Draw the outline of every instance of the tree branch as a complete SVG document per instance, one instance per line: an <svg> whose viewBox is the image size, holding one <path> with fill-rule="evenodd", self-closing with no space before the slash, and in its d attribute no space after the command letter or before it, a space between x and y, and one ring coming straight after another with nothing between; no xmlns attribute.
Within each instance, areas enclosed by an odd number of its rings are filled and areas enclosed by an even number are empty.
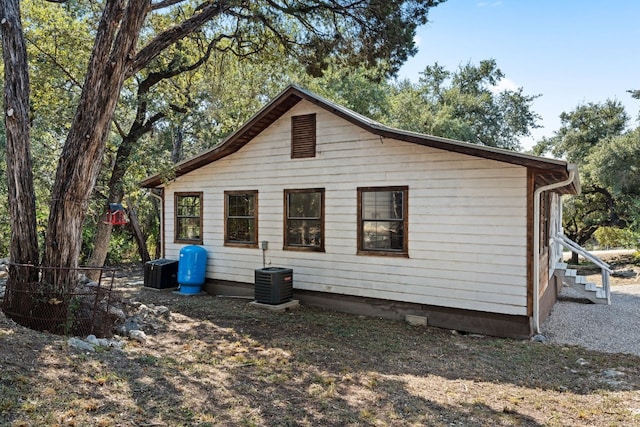
<svg viewBox="0 0 640 427"><path fill-rule="evenodd" d="M25 40L36 49L41 53L51 60L53 64L65 74L73 84L80 89L82 89L82 84L59 62L58 62L56 57L43 49L37 44L33 41L27 36L25 34ZM53 3L58 3L57 1Z"/></svg>
<svg viewBox="0 0 640 427"><path fill-rule="evenodd" d="M152 60L156 57L165 49L198 29L203 25L214 17L220 15L226 11L230 6L216 2L205 6L200 9L200 12L178 25L167 30L161 33L152 40L144 47L142 48L131 62L126 77L127 79L143 68Z"/></svg>
<svg viewBox="0 0 640 427"><path fill-rule="evenodd" d="M152 3L149 9L153 11L158 10L178 4L183 2L186 0L164 0L157 3Z"/></svg>

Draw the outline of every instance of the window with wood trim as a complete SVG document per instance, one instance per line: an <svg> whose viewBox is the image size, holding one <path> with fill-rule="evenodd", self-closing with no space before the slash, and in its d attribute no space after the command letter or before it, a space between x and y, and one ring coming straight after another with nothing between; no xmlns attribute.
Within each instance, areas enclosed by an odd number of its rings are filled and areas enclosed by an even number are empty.
<svg viewBox="0 0 640 427"><path fill-rule="evenodd" d="M306 158L312 158L316 156L316 114L293 116L291 119L291 159Z"/></svg>
<svg viewBox="0 0 640 427"><path fill-rule="evenodd" d="M408 186L398 186L396 187L362 187L357 189L358 195L358 254L405 256L408 256Z"/></svg>
<svg viewBox="0 0 640 427"><path fill-rule="evenodd" d="M225 245L257 247L258 231L258 190L252 190L250 191L225 191Z"/></svg>
<svg viewBox="0 0 640 427"><path fill-rule="evenodd" d="M324 251L324 189L302 189L298 190L284 190L284 210L285 214L284 223L284 249L297 250Z"/></svg>
<svg viewBox="0 0 640 427"><path fill-rule="evenodd" d="M174 193L175 213L175 243L181 243L202 244L203 216L202 202L203 196L203 192L190 192L186 193Z"/></svg>

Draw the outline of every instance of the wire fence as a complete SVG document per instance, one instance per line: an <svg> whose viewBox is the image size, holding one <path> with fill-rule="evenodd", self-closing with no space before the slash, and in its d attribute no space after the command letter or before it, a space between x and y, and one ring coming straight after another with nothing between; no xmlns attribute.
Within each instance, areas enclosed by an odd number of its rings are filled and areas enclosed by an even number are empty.
<svg viewBox="0 0 640 427"><path fill-rule="evenodd" d="M108 267L78 267L74 268L48 267L9 263L9 272L2 309L6 315L17 323L32 329L62 335L85 336L91 334L101 337L111 337L115 318L111 311L113 300L112 295L116 269Z"/></svg>

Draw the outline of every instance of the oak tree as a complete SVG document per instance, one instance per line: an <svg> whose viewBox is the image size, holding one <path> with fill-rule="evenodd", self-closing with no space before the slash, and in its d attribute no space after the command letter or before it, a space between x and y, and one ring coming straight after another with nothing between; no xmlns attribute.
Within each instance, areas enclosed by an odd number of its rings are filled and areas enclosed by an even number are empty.
<svg viewBox="0 0 640 427"><path fill-rule="evenodd" d="M552 137L541 140L534 148L534 153L539 155L549 152L556 157L561 157L579 165L582 188L581 194L565 200L563 211L563 228L567 237L581 245L585 245L600 227L626 228L630 223L635 209L629 190L636 185L633 170L637 167L634 155L639 148L636 132L628 133L629 117L620 101L608 100L602 103L588 103L580 105L570 112L564 112L560 115L561 127ZM571 262L577 263L577 253Z"/></svg>
<svg viewBox="0 0 640 427"><path fill-rule="evenodd" d="M30 140L30 91L26 44L21 19L19 0L0 0L0 26L5 74L4 103L6 135L7 180L12 228L10 255L12 262L74 269L78 266L83 222L90 198L100 171L114 113L125 81L137 75L163 52L184 38L199 31L218 34L220 29L237 28L239 34L259 34L258 40L276 41L283 51L299 59L309 73L320 74L326 66L326 58L331 55L342 57L346 63L375 65L384 62L390 75L416 50L413 40L416 27L426 22L428 10L437 4L439 0L369 0L361 1L339 0L329 2L314 0L291 2L282 0L248 1L242 0L190 2L183 0L106 0L98 5L102 7L80 96L60 155L50 198L49 214L41 255L36 232L35 208ZM164 21L166 26L152 33L144 31L146 23ZM171 10L179 10L182 20L168 23L163 17ZM8 287L21 287L27 279L11 274ZM55 279L64 285L74 283L75 277L60 275Z"/></svg>

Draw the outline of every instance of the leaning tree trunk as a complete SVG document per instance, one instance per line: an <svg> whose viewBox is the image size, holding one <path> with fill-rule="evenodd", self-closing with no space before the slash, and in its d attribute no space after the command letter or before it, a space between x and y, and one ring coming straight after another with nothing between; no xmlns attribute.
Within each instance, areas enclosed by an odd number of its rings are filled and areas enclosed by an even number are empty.
<svg viewBox="0 0 640 427"><path fill-rule="evenodd" d="M128 211L130 219L130 224L133 236L137 243L140 258L144 264L145 263L151 260L146 244L146 241L142 232L138 219L136 210L132 203L128 201L129 208Z"/></svg>
<svg viewBox="0 0 640 427"><path fill-rule="evenodd" d="M60 158L51 197L50 212L45 240L43 264L47 266L74 268L78 266L81 243L81 233L89 198L93 190L101 165L112 118L124 80L129 70L129 59L133 56L139 33L145 18L149 2L145 0L114 0L107 2L99 26L79 104ZM74 278L58 276L58 281L69 282Z"/></svg>
<svg viewBox="0 0 640 427"><path fill-rule="evenodd" d="M150 79L148 78L139 89L137 114L128 134L124 136L118 148L108 185L109 191L107 198L107 203L122 203L125 194L123 186L124 178L128 168L131 155L141 137L152 130L155 123L164 118L165 113L158 113L146 121L147 103L146 98L149 90L154 83L146 84ZM88 265L95 266L103 266L107 257L113 226L100 220L97 225L97 230L95 238L95 245ZM139 247L142 254L146 251L146 247ZM146 262L143 256L143 262Z"/></svg>
<svg viewBox="0 0 640 427"><path fill-rule="evenodd" d="M122 203L124 192L122 184L126 171L129 157L135 141L130 138L124 138L119 146L109 182L109 186L108 203ZM96 235L94 239L94 247L88 265L100 267L104 265L108 252L113 225L107 222L98 220Z"/></svg>
<svg viewBox="0 0 640 427"><path fill-rule="evenodd" d="M30 150L29 101L29 84L26 45L21 26L19 0L0 0L0 9L2 20L0 24L4 65L4 111L6 134L6 172L8 192L8 200L11 224L10 260L12 264L23 264L38 265L39 257L36 223L35 193L33 188L32 161ZM14 312L22 306L21 297L27 295L21 293L29 283L37 279L35 269L20 270L20 274L11 266L4 306L8 312Z"/></svg>
<svg viewBox="0 0 640 427"><path fill-rule="evenodd" d="M129 162L129 158L134 147L139 138L138 133L132 131L124 138L119 146L109 182L109 186L108 203L122 203L124 196L123 182ZM100 267L104 265L108 252L113 226L109 223L99 220L97 226L97 230L94 243L95 243L93 251L89 261L89 265ZM91 274L93 279L100 272L96 271Z"/></svg>

